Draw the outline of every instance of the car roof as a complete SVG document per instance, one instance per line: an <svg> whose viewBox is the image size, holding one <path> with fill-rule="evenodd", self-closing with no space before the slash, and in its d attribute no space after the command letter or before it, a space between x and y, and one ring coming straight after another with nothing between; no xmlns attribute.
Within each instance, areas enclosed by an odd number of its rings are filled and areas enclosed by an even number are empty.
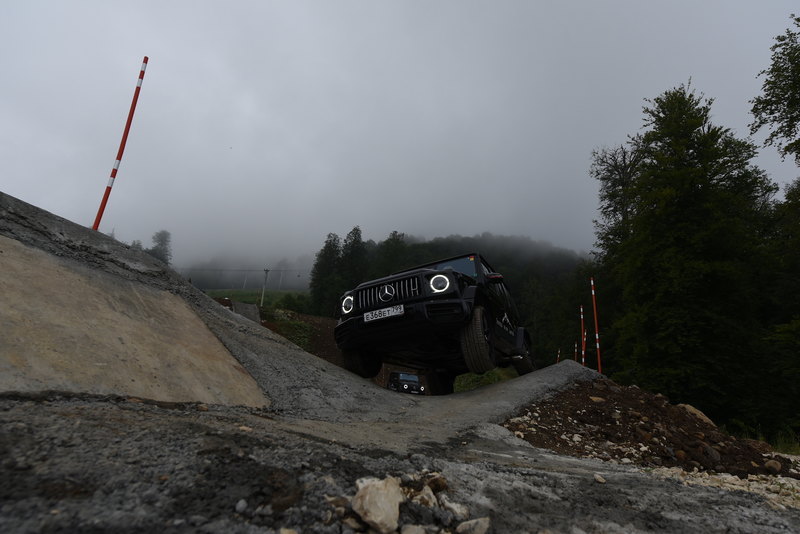
<svg viewBox="0 0 800 534"><path fill-rule="evenodd" d="M437 264L470 256L474 256L480 258L483 262L488 264L485 259L480 253L474 252L470 252L461 254L436 260L429 262L405 269L398 271L392 274L398 274L428 267Z"/></svg>

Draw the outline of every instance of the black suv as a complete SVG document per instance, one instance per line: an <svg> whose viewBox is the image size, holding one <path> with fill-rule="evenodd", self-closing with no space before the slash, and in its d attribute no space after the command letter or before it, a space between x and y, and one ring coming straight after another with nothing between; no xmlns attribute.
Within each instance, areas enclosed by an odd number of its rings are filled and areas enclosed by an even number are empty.
<svg viewBox="0 0 800 534"><path fill-rule="evenodd" d="M376 376L384 361L435 371L439 380L451 391L454 377L465 372L483 373L496 367L513 364L519 374L531 372L534 368L530 351L531 343L529 334L520 324L518 313L501 274L497 273L479 253L472 253L430 263L396 273L390 276L366 282L347 292L341 298L335 335L336 343L343 353L346 368L364 377Z"/></svg>

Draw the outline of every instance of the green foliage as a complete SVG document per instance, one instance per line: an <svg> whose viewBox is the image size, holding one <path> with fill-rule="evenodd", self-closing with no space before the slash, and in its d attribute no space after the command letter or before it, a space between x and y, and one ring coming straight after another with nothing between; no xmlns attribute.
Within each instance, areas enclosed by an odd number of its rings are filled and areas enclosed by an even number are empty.
<svg viewBox="0 0 800 534"><path fill-rule="evenodd" d="M346 287L341 270L342 245L339 236L334 233L329 233L322 248L316 255L315 262L311 272L310 283L310 292L312 307L315 313L325 316L334 316L339 297Z"/></svg>
<svg viewBox="0 0 800 534"><path fill-rule="evenodd" d="M791 430L786 430L778 433L773 441L771 439L771 444L775 450L777 452L785 454L800 455L800 436Z"/></svg>
<svg viewBox="0 0 800 534"><path fill-rule="evenodd" d="M307 293L295 292L284 292L277 300L274 306L278 308L293 311L298 313L309 314L313 312L310 297Z"/></svg>
<svg viewBox="0 0 800 534"><path fill-rule="evenodd" d="M311 351L311 340L313 332L313 326L295 317L291 314L280 308L264 307L261 311L262 320L266 321L270 329L307 351Z"/></svg>
<svg viewBox="0 0 800 534"><path fill-rule="evenodd" d="M282 291L268 290L264 293L263 308L276 308L294 311L300 313L309 313L310 299L308 292ZM204 292L212 298L229 298L234 301L261 306L262 289L211 289Z"/></svg>
<svg viewBox="0 0 800 534"><path fill-rule="evenodd" d="M600 181L601 221L597 223L599 270L606 279L606 295L601 295L614 326L606 331L604 359L618 380L666 394L674 401L695 404L714 419L743 429L762 428L767 437L775 437L780 429L800 429L797 406L800 401L800 363L797 359L800 330L792 319L800 315L800 287L797 283L800 209L797 186L789 187L785 203L773 201L777 188L762 171L751 164L757 148L747 140L737 139L730 130L711 123L712 100L696 94L689 86L679 86L651 100L644 109L646 130L621 147L593 152L592 175Z"/></svg>
<svg viewBox="0 0 800 534"><path fill-rule="evenodd" d="M310 300L307 293L286 291L266 291L264 295L264 306L260 306L262 290L246 289L227 289L225 290L209 290L205 292L210 298L228 298L234 301L259 306L260 316L262 320L269 322L270 328L291 341L305 350L310 350L310 340L314 328L286 311L307 314Z"/></svg>
<svg viewBox="0 0 800 534"><path fill-rule="evenodd" d="M340 261L340 267L342 282L345 287L351 288L366 279L369 267L367 246L363 241L360 227L356 226L348 233L343 242Z"/></svg>
<svg viewBox="0 0 800 534"><path fill-rule="evenodd" d="M460 375L456 378L454 386L454 392L463 392L473 390L491 384L508 380L519 376L514 369L510 367L508 368L497 368L480 375L472 373L468 373Z"/></svg>
<svg viewBox="0 0 800 534"><path fill-rule="evenodd" d="M782 156L793 155L800 166L800 31L789 28L785 33L775 38L775 43L771 48L772 54L770 67L760 72L758 76L764 76L761 95L751 100L751 110L754 120L750 126L752 135L765 126L771 127L771 131L764 144L777 147ZM800 29L800 17L791 15L795 28Z"/></svg>

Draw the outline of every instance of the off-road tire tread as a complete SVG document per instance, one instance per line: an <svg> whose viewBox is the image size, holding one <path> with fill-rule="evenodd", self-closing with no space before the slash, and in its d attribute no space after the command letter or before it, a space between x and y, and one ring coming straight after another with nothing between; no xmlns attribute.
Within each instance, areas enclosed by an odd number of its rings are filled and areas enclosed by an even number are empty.
<svg viewBox="0 0 800 534"><path fill-rule="evenodd" d="M483 330L483 318L485 311L482 306L476 306L473 311L470 321L462 330L460 336L460 343L465 362L470 371L477 374L482 374L496 367L492 352L493 352L491 344L484 335Z"/></svg>

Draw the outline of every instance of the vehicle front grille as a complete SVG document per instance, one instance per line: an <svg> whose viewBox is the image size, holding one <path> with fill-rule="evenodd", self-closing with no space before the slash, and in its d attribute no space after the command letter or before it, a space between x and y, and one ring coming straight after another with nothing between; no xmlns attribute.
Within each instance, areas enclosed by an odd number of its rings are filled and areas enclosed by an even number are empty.
<svg viewBox="0 0 800 534"><path fill-rule="evenodd" d="M357 291L356 306L359 309L368 309L384 305L390 305L394 302L402 302L406 300L421 295L419 277L412 276L360 289Z"/></svg>

